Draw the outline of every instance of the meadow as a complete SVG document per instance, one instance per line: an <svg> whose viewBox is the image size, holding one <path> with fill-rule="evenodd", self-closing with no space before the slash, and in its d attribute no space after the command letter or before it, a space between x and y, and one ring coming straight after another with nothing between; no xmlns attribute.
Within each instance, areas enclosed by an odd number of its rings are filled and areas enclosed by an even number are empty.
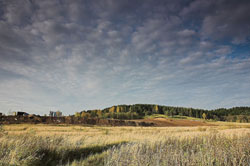
<svg viewBox="0 0 250 166"><path fill-rule="evenodd" d="M80 165L89 166L100 166L104 165L111 166L164 166L171 165L216 166L248 166L250 162L250 123L208 122L216 126L178 127L111 127L91 126L69 125L17 124L0 126L0 166L11 165L44 166L48 165L55 166L76 166Z"/></svg>

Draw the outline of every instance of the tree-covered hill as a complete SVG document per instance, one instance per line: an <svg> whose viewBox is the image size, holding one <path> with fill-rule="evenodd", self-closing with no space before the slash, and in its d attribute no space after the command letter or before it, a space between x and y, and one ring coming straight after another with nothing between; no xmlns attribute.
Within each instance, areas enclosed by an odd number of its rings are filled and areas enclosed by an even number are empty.
<svg viewBox="0 0 250 166"><path fill-rule="evenodd" d="M195 117L196 118L211 119L224 121L241 122L250 122L250 107L235 107L227 109L225 108L221 108L213 110L198 109L192 108L180 107L166 106L150 104L135 104L133 105L120 105L114 106L100 110L93 110L83 111L75 114L75 116L84 117L86 118L91 117L107 118L122 119L138 119L143 118L146 116L154 114L163 114L169 116L169 117L178 115L183 116Z"/></svg>

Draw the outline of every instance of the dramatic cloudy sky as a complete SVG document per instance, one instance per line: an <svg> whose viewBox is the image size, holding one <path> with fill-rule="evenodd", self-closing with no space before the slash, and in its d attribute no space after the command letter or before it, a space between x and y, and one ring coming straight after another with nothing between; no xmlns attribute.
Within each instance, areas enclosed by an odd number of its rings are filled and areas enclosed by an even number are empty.
<svg viewBox="0 0 250 166"><path fill-rule="evenodd" d="M72 114L76 111L106 107L119 104L150 103L177 106L181 106L211 109L221 107L244 106L250 106L250 0L244 0L144 0L24 0L0 0L0 112L23 110L32 113L46 114L51 110L60 110L65 114Z"/></svg>

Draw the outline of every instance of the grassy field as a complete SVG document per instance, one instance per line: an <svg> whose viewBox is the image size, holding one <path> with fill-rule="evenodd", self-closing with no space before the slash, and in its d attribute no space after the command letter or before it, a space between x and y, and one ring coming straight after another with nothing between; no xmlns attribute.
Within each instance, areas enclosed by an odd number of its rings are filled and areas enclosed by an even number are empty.
<svg viewBox="0 0 250 166"><path fill-rule="evenodd" d="M209 166L220 165L228 166L232 165L239 166L239 165L246 166L250 164L250 124L236 123L208 122L217 126L183 127L110 127L65 125L32 125L28 124L12 125L5 125L1 127L0 136L0 165L54 165L64 165L68 166L87 165L128 166L126 165L137 166L185 165L205 165Z"/></svg>

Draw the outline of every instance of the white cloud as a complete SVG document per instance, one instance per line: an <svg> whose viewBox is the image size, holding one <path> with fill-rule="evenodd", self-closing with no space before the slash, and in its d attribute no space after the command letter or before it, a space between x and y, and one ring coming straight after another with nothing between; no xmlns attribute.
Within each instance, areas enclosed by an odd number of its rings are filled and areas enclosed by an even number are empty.
<svg viewBox="0 0 250 166"><path fill-rule="evenodd" d="M221 55L226 55L232 53L232 50L230 46L220 46L215 52L216 54Z"/></svg>
<svg viewBox="0 0 250 166"><path fill-rule="evenodd" d="M179 30L178 35L180 35L182 37L189 37L195 35L195 31L187 29L184 30L180 31Z"/></svg>

